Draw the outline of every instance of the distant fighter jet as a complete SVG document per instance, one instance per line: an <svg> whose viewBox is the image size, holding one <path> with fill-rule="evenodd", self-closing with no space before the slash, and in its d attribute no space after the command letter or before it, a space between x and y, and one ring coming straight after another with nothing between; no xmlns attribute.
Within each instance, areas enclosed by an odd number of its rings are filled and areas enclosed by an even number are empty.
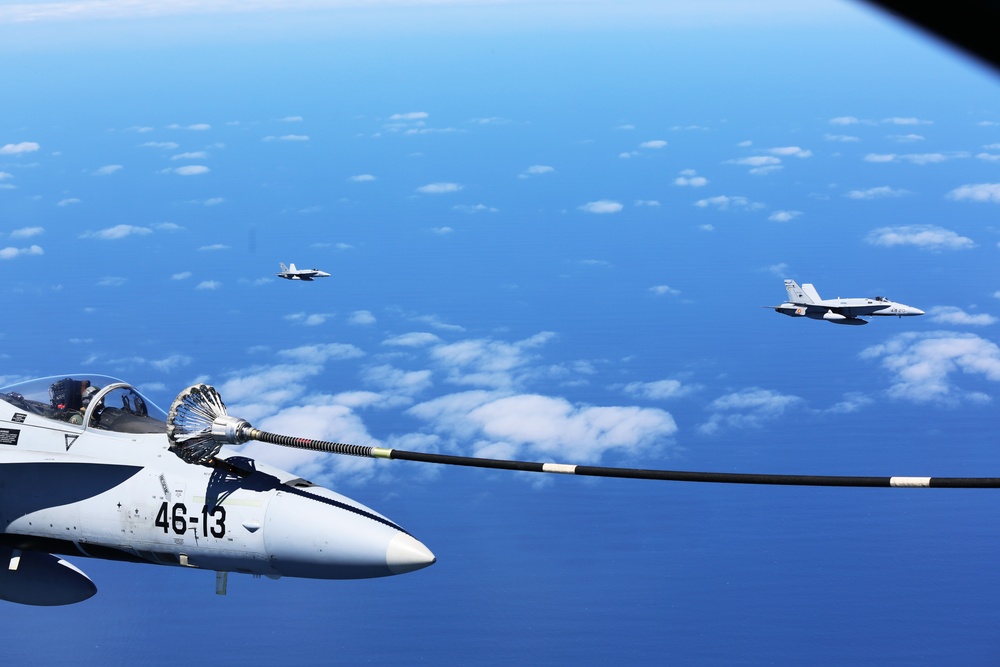
<svg viewBox="0 0 1000 667"><path fill-rule="evenodd" d="M922 310L889 300L885 297L821 299L813 285L806 283L800 287L794 280L785 280L784 284L788 294L788 302L773 307L775 311L793 317L806 317L838 324L863 325L869 322L860 317L881 316L915 316L925 314Z"/></svg>
<svg viewBox="0 0 1000 667"><path fill-rule="evenodd" d="M312 281L315 278L330 277L329 273L316 269L296 269L294 262L288 268L284 263L280 263L281 272L276 274L278 277L290 280Z"/></svg>

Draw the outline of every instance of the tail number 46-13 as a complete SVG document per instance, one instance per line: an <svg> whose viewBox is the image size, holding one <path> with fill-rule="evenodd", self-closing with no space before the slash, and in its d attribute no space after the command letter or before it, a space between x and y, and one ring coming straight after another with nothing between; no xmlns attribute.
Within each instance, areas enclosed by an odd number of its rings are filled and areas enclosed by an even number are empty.
<svg viewBox="0 0 1000 667"><path fill-rule="evenodd" d="M154 523L156 527L162 528L164 533L172 531L180 536L190 529L197 530L200 523L202 536L220 538L224 537L226 532L226 512L224 507L220 505L213 506L203 505L200 516L196 515L188 516L186 504L182 503L176 503L171 506L166 501L161 504Z"/></svg>

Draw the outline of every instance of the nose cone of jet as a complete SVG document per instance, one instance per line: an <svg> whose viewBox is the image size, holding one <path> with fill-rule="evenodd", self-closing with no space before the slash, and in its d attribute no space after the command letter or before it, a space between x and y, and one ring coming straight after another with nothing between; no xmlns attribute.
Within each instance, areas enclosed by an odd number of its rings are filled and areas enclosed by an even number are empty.
<svg viewBox="0 0 1000 667"><path fill-rule="evenodd" d="M264 544L272 571L283 576L323 579L356 579L388 576L410 572L432 565L436 559L429 549L389 520L357 502L322 487L286 488L269 500L264 529Z"/></svg>
<svg viewBox="0 0 1000 667"><path fill-rule="evenodd" d="M437 557L423 544L409 535L402 533L397 533L390 541L386 551L386 562L389 569L393 574L402 574L424 568L435 563Z"/></svg>
<svg viewBox="0 0 1000 667"><path fill-rule="evenodd" d="M909 307L910 312L907 314L915 316L924 315L925 311L922 310L917 308L911 307Z"/></svg>

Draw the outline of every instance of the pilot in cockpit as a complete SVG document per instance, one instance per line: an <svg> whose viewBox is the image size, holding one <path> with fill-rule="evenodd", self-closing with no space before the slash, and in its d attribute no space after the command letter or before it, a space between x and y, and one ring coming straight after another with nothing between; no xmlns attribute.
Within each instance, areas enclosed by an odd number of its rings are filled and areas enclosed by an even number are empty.
<svg viewBox="0 0 1000 667"><path fill-rule="evenodd" d="M69 378L64 378L52 384L49 389L51 405L57 410L57 415L64 420L74 424L83 424L84 415L93 396L98 392L99 388L92 385L89 380L76 380Z"/></svg>

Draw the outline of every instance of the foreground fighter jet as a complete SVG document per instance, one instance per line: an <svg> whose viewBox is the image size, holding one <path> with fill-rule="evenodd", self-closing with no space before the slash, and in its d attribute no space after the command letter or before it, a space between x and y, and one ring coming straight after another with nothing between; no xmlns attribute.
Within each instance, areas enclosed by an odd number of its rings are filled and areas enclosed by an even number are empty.
<svg viewBox="0 0 1000 667"><path fill-rule="evenodd" d="M395 575L427 567L436 561L431 551L394 522L355 501L289 473L226 450L204 465L192 465L171 453L167 432L168 415L123 381L96 375L45 378L0 388L0 599L24 604L50 606L76 603L91 597L98 589L82 571L54 554L169 565L217 572L216 591L224 594L228 571L276 578L354 579Z"/></svg>
<svg viewBox="0 0 1000 667"><path fill-rule="evenodd" d="M329 277L331 274L318 269L297 269L293 262L288 268L284 263L280 263L281 271L276 274L278 277L290 280L312 281L315 278Z"/></svg>
<svg viewBox="0 0 1000 667"><path fill-rule="evenodd" d="M924 311L907 305L891 301L885 297L821 299L812 284L807 283L800 286L793 280L786 280L784 282L788 295L788 301L772 308L777 312L794 317L807 317L813 319L824 320L835 324L862 325L869 323L861 317L880 316L910 316L923 315Z"/></svg>

